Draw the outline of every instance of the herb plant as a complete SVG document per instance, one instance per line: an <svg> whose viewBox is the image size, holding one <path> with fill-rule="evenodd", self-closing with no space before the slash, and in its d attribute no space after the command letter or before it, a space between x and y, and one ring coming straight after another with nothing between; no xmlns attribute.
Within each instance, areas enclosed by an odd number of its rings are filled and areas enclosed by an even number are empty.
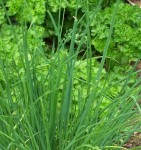
<svg viewBox="0 0 141 150"><path fill-rule="evenodd" d="M141 79L133 80L135 74L132 68L126 75L121 67L116 66L111 69L105 66L107 59L122 63L118 57L119 52L115 51L116 43L119 46L122 40L117 37L113 37L115 34L120 35L116 30L119 25L116 20L119 14L119 10L125 6L125 4L120 4L119 0L109 9L102 5L107 3L107 7L113 5L107 1L91 1L99 3L94 8L94 12L89 11L89 5L84 9L85 0L82 4L76 1L79 7L76 8L75 1L70 2L66 1L60 3L56 1L50 1L45 8L45 1L22 1L18 1L16 6L14 5L16 2L9 0L2 4L3 17L1 17L0 50L0 99L1 103L0 110L0 125L1 123L0 134L1 140L0 149L7 150L11 150L15 149L26 150L31 149L35 150L39 149L46 150L83 150L92 149L99 150L121 149L134 131L139 131L141 125L140 116L141 110L137 101L140 97L140 88L138 85ZM70 5L74 15L71 27L65 36L64 30L65 20L60 20L63 13L58 13L57 10L63 12ZM54 38L49 46L45 43L43 39L46 35L45 19L47 14L52 26L50 29L52 36L47 35L47 37ZM79 35L80 25L84 31ZM103 12L107 13L107 17L102 18ZM128 41L126 38L123 38L126 45ZM10 20L14 16L15 22ZM101 27L105 32L100 32ZM123 56L127 56L126 50ZM28 16L25 14L29 10ZM107 26L102 25L107 22ZM135 124L131 122L135 119ZM83 50L84 54L80 54ZM137 109L133 108L137 105ZM23 14L23 21L21 17ZM107 18L111 16L110 20ZM79 11L81 12L79 17ZM55 17L57 14L57 20Z"/></svg>

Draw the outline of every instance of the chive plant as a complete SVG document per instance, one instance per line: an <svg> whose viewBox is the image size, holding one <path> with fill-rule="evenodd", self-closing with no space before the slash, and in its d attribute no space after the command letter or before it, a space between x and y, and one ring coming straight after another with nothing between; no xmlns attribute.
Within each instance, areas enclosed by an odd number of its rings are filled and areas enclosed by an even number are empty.
<svg viewBox="0 0 141 150"><path fill-rule="evenodd" d="M91 19L89 19L90 12L87 6L84 10L84 15L79 21L77 17L78 8L76 8L74 19L74 23L72 29L70 46L66 52L65 47L66 41L62 40L62 31L64 15L65 11L61 15L61 8L59 11L58 20L60 20L56 23L51 12L47 12L51 19L58 39L58 47L54 52L54 46L52 46L52 53L50 54L50 58L46 58L41 44L39 44L37 49L31 52L27 39L28 33L28 29L25 28L26 24L23 24L23 28L22 41L18 48L20 60L20 67L13 61L11 65L4 62L0 55L0 68L4 77L3 84L1 80L0 93L1 108L0 121L0 135L1 139L0 146L2 150L53 150L100 150L121 149L133 132L138 130L141 124L138 118L140 113L138 103L135 103L138 97L132 96L132 92L138 94L140 89L136 89L139 80L129 88L127 88L128 82L132 72L123 80L113 84L108 82L110 77L108 73L105 75L104 84L100 86L102 71L108 51L114 24L115 18L118 8L119 0L117 0L111 21L109 35L106 42L98 72L95 77L91 69L92 63L92 53L91 44L90 25L92 20L94 20L101 6L102 0L100 0L98 5L92 15ZM87 85L86 96L84 96L83 87L74 92L74 80L75 76L74 72L76 63L78 59L78 55L81 50L85 35L87 38L86 58L87 62L87 81L81 83ZM86 21L86 25L84 31L77 48L75 48L75 40L78 27L81 22L85 17ZM121 91L113 98L111 98L112 93L107 94L108 89L116 84L120 86L121 81L125 84L121 84ZM40 61L38 55L44 58L44 64L36 65L36 61ZM111 101L108 104L101 108L104 98ZM137 110L132 108L137 104ZM22 74L18 71L22 68ZM76 91L78 96L74 96ZM135 123L132 123L133 119L135 119Z"/></svg>

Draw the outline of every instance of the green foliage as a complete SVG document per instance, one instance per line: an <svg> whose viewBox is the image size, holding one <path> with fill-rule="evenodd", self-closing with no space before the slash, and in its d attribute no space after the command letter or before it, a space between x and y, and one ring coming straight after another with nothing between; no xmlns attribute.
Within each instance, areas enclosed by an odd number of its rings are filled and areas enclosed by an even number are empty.
<svg viewBox="0 0 141 150"><path fill-rule="evenodd" d="M28 58L31 59L33 54L35 54L35 59L36 61L42 54L36 57L36 53L41 45L45 48L45 44L42 40L42 38L50 36L56 34L53 28L52 23L48 15L45 19L45 2L36 0L32 1L22 2L24 1L14 1L10 0L6 2L6 7L8 7L8 12L5 12L4 8L1 9L1 23L0 46L1 58L4 64L6 61L9 66L12 66L13 62L22 69L23 65L20 59L20 47L22 46L23 30L22 23L25 21L29 23L29 27L25 27L27 31L27 42L29 50ZM116 65L111 73L114 77L111 79L114 81L120 80L122 75L124 79L125 70L130 66L121 67L123 66L118 67L118 65L123 64L128 64L129 61L137 59L140 53L140 40L139 36L135 36L140 32L140 9L137 7L132 7L128 5L121 3L119 6L119 10L116 16L116 20L113 33L111 43L108 52L108 57L113 58L119 62L119 64L112 61L111 65L112 64ZM111 20L111 16L115 6L109 7L115 2L113 1L104 0L102 4L104 8L103 10L102 8L91 25L92 43L97 51L102 52L108 35ZM47 3L47 5L49 10L55 12L53 14L56 24L58 23L58 10L61 8L66 8L66 12L68 13L68 16L65 16L64 29L66 30L64 35L62 35L64 41L70 43L73 30L67 24L74 20L72 14L78 2L74 1L69 2L65 1L61 3L56 1L51 1ZM85 60L81 61L80 60L75 64L82 64L78 67L75 67L75 78L79 79L79 82L75 80L75 88L83 85L84 90L86 94L85 86L87 82L87 63ZM88 3L85 1L81 1L78 6L80 11L77 19L81 18L84 12L86 11L84 7L86 3L87 3L87 9L93 10L97 5L99 1L95 0L92 0ZM79 28L75 36L75 44L79 45L80 42L83 35L83 32L86 22L83 18L79 25ZM14 20L16 20L16 25L8 25L8 21L6 20L5 13L8 13L8 17L14 17ZM95 61L96 65L91 66L93 71L93 76L96 76L99 66L98 62ZM87 43L87 36L85 35L84 37L82 50L85 52ZM38 62L35 61L37 66L44 65L44 58ZM116 87L112 89L112 92L117 94L120 90L120 88ZM41 23L46 22L47 26L45 26ZM4 80L1 73L0 79ZM134 79L131 79L131 83L134 83ZM40 78L41 73L39 72L38 78ZM117 88L119 90L113 90ZM109 66L109 61L107 63ZM129 70L131 70L131 66ZM100 83L103 84L103 82Z"/></svg>
<svg viewBox="0 0 141 150"><path fill-rule="evenodd" d="M13 67L13 63L18 66L22 70L23 65L22 64L21 55L23 55L24 49L22 48L23 46L23 40L24 32L23 34L23 28L20 26L13 25L13 26L7 24L3 24L1 27L0 42L0 47L1 59L3 62L3 63L8 65L9 67ZM29 59L38 51L40 46L44 46L44 44L41 38L44 30L42 27L38 26L31 26L28 30L25 28L24 30L27 31L27 40L29 55L28 54ZM36 65L41 63L42 61L42 57L41 53L43 52L40 52L38 56L36 54L34 59L39 60L40 57L40 61L35 61ZM1 75L0 78L2 80L4 80ZM0 72L1 74L1 70Z"/></svg>
<svg viewBox="0 0 141 150"><path fill-rule="evenodd" d="M73 10L75 10L77 8L82 8L84 3L86 4L86 3L90 4L89 3L94 6L98 6L97 5L98 0L88 0L90 1L82 0L74 0L70 1L66 0L61 1L49 0L49 3L47 5L49 6L50 10L52 10L54 12L58 11L60 8L64 8L62 9L66 8L72 11Z"/></svg>
<svg viewBox="0 0 141 150"><path fill-rule="evenodd" d="M0 25L4 23L5 23L6 19L5 18L5 12L3 8L0 8Z"/></svg>
<svg viewBox="0 0 141 150"><path fill-rule="evenodd" d="M6 4L7 9L8 7L8 15L10 16L14 16L15 20L20 24L24 22L25 21L31 23L42 24L44 22L45 14L45 0L30 0L26 1L20 0L9 0Z"/></svg>
<svg viewBox="0 0 141 150"><path fill-rule="evenodd" d="M2 71L7 83L6 88L1 91L1 120L2 131L0 132L2 139L2 149L14 149L18 148L25 149L37 149L41 148L44 150L49 149L51 150L56 149L61 150L70 148L75 149L87 148L100 149L106 148L110 145L116 148L120 146L113 146L116 144L123 145L120 141L122 134L127 135L134 131L141 124L137 122L136 126L127 127L131 130L124 131L128 124L127 120L135 118L136 111L132 111L132 107L135 105L133 101L127 101L129 98L129 92L132 93L133 89L126 90L125 94L115 95L115 99L110 99L112 91L107 95L108 88L104 82L108 84L105 78L106 73L104 69L102 71L101 77L99 81L99 86L97 86L96 76L100 66L94 58L83 60L76 61L70 54L60 49L49 58L51 59L44 59L44 63L42 62L41 66L37 65L32 54L30 58L26 59L30 53L25 47L26 43L23 43L24 51L22 58L25 59L25 67L23 67L23 77L20 73L15 79L9 72L19 68L10 67L5 64L5 68ZM71 62L75 62L73 68L72 75L69 76L71 69L69 65ZM14 81L6 79L7 74ZM70 89L69 81L72 80L73 87L72 85ZM67 120L63 119L66 117L66 112L68 116ZM36 53L40 56L40 50ZM89 73L91 70L91 76L89 79ZM4 74L4 70L7 70L6 74ZM89 89L89 85L91 85L90 91ZM70 106L68 103L70 98Z"/></svg>
<svg viewBox="0 0 141 150"><path fill-rule="evenodd" d="M141 123L137 120L136 125L131 125L127 122L140 115L136 112L141 110L138 105L138 110L132 110L137 102L140 90L137 86L138 80L136 83L135 77L128 65L123 66L121 65L116 65L111 69L108 65L111 63L117 64L117 59L119 63L125 63L129 52L129 48L134 44L138 49L140 42L137 37L131 43L130 38L136 37L132 32L132 27L137 26L140 32L140 21L134 20L137 16L141 18L137 11L141 11L136 7L132 8L123 4L119 4L120 10L117 15L108 55L106 55L106 49L102 48L107 45L106 40L109 36L109 27L113 20L111 22L111 16L115 7L111 5L116 1L104 0L102 4L97 10L101 10L97 16L95 10L99 2L98 0L82 1L50 1L38 0L18 1L10 0L5 2L5 8L0 9L0 26L1 30L0 35L0 94L1 106L0 112L1 128L0 135L2 138L0 148L9 150L20 149L64 150L73 149L71 150L95 149L99 150L111 148L119 149L134 131L140 127ZM136 15L125 19L124 15L128 15L128 11L133 13L136 8ZM97 19L93 21L90 28L89 21L93 12ZM47 37L51 39L51 44L42 40ZM135 51L135 55L131 49L130 59L137 56ZM84 57L78 53L83 51L87 52ZM78 9L78 16L74 17L75 9ZM94 44L95 49L91 49L91 37L93 46ZM96 58L103 52L103 56ZM124 24L123 29L120 23ZM122 51L124 47L128 49ZM128 32L123 31L127 28ZM120 57L119 52L123 53ZM106 64L103 63L106 58ZM92 38L90 34L91 29Z"/></svg>
<svg viewBox="0 0 141 150"><path fill-rule="evenodd" d="M141 36L141 25L140 21L141 17L141 9L138 7L133 7L128 4L124 4L122 2L119 6L119 8L118 12L116 16L116 21L115 23L113 32L110 46L108 52L108 56L113 58L117 60L120 64L124 64L128 65L131 60L137 60L140 55L141 51L141 40L140 42ZM113 11L115 6L113 4L113 6L104 10L101 10L97 16L95 22L94 20L91 26L92 26L92 30L91 30L93 38L92 43L95 47L97 51L102 52L104 48L105 43L108 36L110 24L112 13Z"/></svg>
<svg viewBox="0 0 141 150"><path fill-rule="evenodd" d="M63 8L65 8L71 11L72 11L77 8L80 8L78 9L85 7L84 9L86 9L86 5L92 9L94 9L96 6L97 8L97 6L99 2L99 0L74 0L70 1L66 0L61 1L49 0L47 4L48 8L52 11L55 12L59 10L61 8L65 9ZM103 0L102 3L102 7L106 7L111 5L117 1L115 0L112 1L108 0Z"/></svg>
<svg viewBox="0 0 141 150"><path fill-rule="evenodd" d="M14 63L22 70L23 65L22 64L21 55L23 55L23 51L24 51L22 47L23 43L23 37L25 33L24 30L28 31L27 32L26 38L28 46L28 50L30 51L28 56L31 60L32 55L36 53L36 51L38 51L40 46L44 46L44 42L43 42L42 38L44 31L44 27L40 25L44 22L45 14L45 2L44 0L38 1L40 0L26 1L20 0L18 1L10 0L5 2L1 2L0 7L1 7L0 12L0 26L1 30L0 37L0 48L1 58L4 64L6 63L9 67L14 65L12 64ZM0 71L1 76L0 77L1 80L4 80ZM38 64L42 63L39 60ZM40 56L40 55L36 58L37 60ZM25 25L25 21L26 23L28 25ZM43 44L38 44L41 43Z"/></svg>

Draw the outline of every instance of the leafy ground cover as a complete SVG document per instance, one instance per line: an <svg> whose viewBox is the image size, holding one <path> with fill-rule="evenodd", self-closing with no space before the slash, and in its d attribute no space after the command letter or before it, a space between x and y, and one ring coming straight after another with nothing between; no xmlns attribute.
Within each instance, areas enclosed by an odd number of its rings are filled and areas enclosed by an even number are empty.
<svg viewBox="0 0 141 150"><path fill-rule="evenodd" d="M140 117L141 111L139 99L141 98L140 59L141 52L140 41L141 24L140 20L141 16L141 9L137 6L133 7L123 1L118 0L112 1L105 0L77 1L48 1L40 0L24 1L2 0L0 3L0 26L1 30L0 35L0 99L1 103L0 120L1 127L0 134L1 139L0 148L3 150L24 150L36 149L47 150L81 150L85 149L92 150L105 150L124 149L131 148L140 149L141 118Z"/></svg>

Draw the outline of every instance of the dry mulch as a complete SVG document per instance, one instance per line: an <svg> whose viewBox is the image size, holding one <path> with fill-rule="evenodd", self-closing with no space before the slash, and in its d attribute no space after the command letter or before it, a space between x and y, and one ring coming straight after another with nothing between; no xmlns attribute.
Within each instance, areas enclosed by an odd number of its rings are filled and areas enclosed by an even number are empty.
<svg viewBox="0 0 141 150"><path fill-rule="evenodd" d="M129 141L124 145L125 148L130 149L134 148L138 148L140 145L141 147L141 133L139 132L134 132L134 133L131 137ZM141 150L141 148L140 146L140 148L140 149L137 150Z"/></svg>

